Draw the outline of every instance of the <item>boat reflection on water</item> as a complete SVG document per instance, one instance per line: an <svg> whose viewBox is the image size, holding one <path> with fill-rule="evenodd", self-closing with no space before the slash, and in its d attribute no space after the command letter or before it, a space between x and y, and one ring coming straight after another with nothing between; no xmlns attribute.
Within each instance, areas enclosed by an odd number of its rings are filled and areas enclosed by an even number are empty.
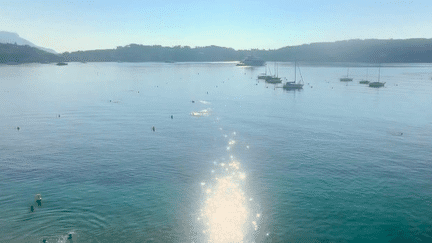
<svg viewBox="0 0 432 243"><path fill-rule="evenodd" d="M240 162L230 154L228 159L220 162L214 161L214 166L211 172L211 177L209 181L201 182L203 194L203 204L199 214L198 220L203 227L203 232L204 242L252 242L255 234L257 233L262 216L260 212L257 212L257 206L252 198L248 196L246 191L248 178L246 173L242 170ZM231 148L238 143L232 139L228 141L227 152L232 152Z"/></svg>

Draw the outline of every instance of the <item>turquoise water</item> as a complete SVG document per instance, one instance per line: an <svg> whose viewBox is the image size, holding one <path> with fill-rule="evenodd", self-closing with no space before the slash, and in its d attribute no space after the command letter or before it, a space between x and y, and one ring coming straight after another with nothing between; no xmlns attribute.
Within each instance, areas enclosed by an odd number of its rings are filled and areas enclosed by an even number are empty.
<svg viewBox="0 0 432 243"><path fill-rule="evenodd" d="M432 64L381 65L381 81L386 82L385 88L370 88L357 82L367 76L372 82L378 78L378 68L352 65L350 72L354 82L340 82L339 78L346 74L346 67L299 64L306 85L302 91L287 91L255 80L264 68L236 67L234 63L72 63L61 67L49 64L31 64L12 66L0 66L0 236L0 242L84 242L390 242L432 242L432 79ZM279 76L293 77L292 63L279 63ZM43 197L42 207L36 206L33 198L39 192ZM31 204L35 206L35 212L30 211Z"/></svg>

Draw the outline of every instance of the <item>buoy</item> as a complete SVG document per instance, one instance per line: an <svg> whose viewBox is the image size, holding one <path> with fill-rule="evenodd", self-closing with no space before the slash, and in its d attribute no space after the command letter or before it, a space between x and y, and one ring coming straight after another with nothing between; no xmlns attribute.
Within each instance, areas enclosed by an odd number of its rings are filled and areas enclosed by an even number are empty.
<svg viewBox="0 0 432 243"><path fill-rule="evenodd" d="M31 206L30 208L31 212L34 212L34 206Z"/></svg>
<svg viewBox="0 0 432 243"><path fill-rule="evenodd" d="M155 131L155 127L153 125L152 130L154 133Z"/></svg>
<svg viewBox="0 0 432 243"><path fill-rule="evenodd" d="M194 103L196 102L192 100L192 103Z"/></svg>
<svg viewBox="0 0 432 243"><path fill-rule="evenodd" d="M171 115L171 119L173 119L173 115Z"/></svg>
<svg viewBox="0 0 432 243"><path fill-rule="evenodd" d="M60 114L58 116L60 119Z"/></svg>
<svg viewBox="0 0 432 243"><path fill-rule="evenodd" d="M208 95L208 92L207 93Z"/></svg>
<svg viewBox="0 0 432 243"><path fill-rule="evenodd" d="M41 194L36 194L35 196L35 200L39 207L40 205L41 207L41 203L42 199Z"/></svg>
<svg viewBox="0 0 432 243"><path fill-rule="evenodd" d="M20 127L17 127L17 130L20 130Z"/></svg>

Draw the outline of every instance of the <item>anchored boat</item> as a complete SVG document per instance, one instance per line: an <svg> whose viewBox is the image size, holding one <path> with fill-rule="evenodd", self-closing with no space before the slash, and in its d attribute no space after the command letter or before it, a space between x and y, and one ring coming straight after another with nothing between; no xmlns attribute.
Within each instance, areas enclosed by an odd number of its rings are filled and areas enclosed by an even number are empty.
<svg viewBox="0 0 432 243"><path fill-rule="evenodd" d="M353 78L349 78L349 67L347 70L347 76L342 78L340 78L341 83L342 82L353 81Z"/></svg>
<svg viewBox="0 0 432 243"><path fill-rule="evenodd" d="M244 60L237 64L237 66L263 66L265 63L266 62L262 59L258 57L251 55L249 56L247 56Z"/></svg>
<svg viewBox="0 0 432 243"><path fill-rule="evenodd" d="M283 86L283 88L289 90L298 89L302 89L304 84L303 83L302 77L299 83L296 82L296 63L295 61L294 70L295 68L294 77L294 81L292 81L286 82Z"/></svg>
<svg viewBox="0 0 432 243"><path fill-rule="evenodd" d="M385 85L385 82L380 82L380 65L379 67L379 71L378 80L377 82L373 82L369 83L369 87L377 88L382 87Z"/></svg>

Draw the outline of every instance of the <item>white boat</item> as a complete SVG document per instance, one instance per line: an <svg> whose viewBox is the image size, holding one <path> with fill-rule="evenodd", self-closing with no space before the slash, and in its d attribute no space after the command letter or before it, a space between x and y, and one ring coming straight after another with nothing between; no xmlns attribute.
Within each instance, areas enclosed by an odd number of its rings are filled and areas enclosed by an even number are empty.
<svg viewBox="0 0 432 243"><path fill-rule="evenodd" d="M377 82L373 82L369 83L369 87L377 88L382 87L385 85L385 82L380 82L380 65L379 67L379 71L378 80Z"/></svg>
<svg viewBox="0 0 432 243"><path fill-rule="evenodd" d="M353 78L349 78L349 67L347 70L347 76L339 79L341 80L339 81L344 82L353 81Z"/></svg>
<svg viewBox="0 0 432 243"><path fill-rule="evenodd" d="M282 81L283 80L279 77L278 76L278 67L276 62L275 67L275 74L277 74L273 76L269 76L265 78L265 82L273 84L281 83Z"/></svg>
<svg viewBox="0 0 432 243"><path fill-rule="evenodd" d="M266 62L262 59L258 57L251 55L249 56L247 56L244 60L237 64L237 66L263 66L265 63Z"/></svg>
<svg viewBox="0 0 432 243"><path fill-rule="evenodd" d="M297 66L296 68L296 63L295 61L294 70L295 68L294 77L294 81L290 81L285 83L283 86L283 88L289 90L298 89L302 89L304 84L303 85L303 80L301 79L298 84L296 81L296 72Z"/></svg>

